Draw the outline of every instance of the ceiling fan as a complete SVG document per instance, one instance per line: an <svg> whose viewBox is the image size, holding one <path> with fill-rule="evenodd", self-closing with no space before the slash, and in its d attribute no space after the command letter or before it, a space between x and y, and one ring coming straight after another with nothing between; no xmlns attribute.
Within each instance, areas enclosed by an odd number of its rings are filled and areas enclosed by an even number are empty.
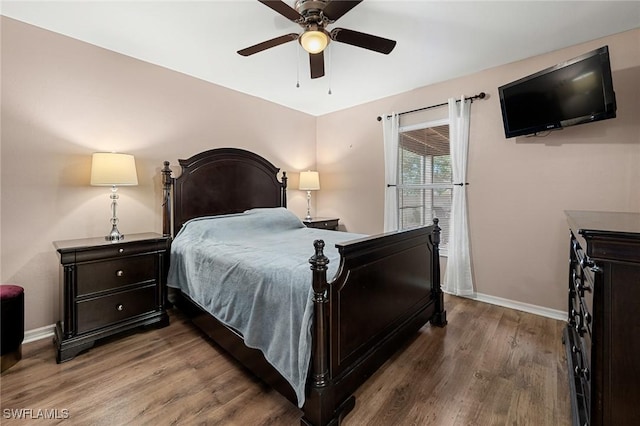
<svg viewBox="0 0 640 426"><path fill-rule="evenodd" d="M332 24L349 11L363 1L323 0L296 0L293 8L279 0L257 0L288 19L300 25L304 30L301 34L293 33L274 38L238 51L241 56L249 56L262 51L297 39L304 49L309 53L310 61L311 78L314 79L324 76L324 51L330 40L348 44L388 55L395 47L396 41L352 30L341 28L335 28L329 32L326 27Z"/></svg>

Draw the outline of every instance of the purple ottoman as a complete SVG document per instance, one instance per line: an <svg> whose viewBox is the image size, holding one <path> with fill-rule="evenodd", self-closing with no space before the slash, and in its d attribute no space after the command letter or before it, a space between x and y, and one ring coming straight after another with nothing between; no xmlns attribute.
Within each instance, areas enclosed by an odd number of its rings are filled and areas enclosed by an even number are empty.
<svg viewBox="0 0 640 426"><path fill-rule="evenodd" d="M14 285L2 284L0 287L0 338L1 363L0 372L3 372L18 362L22 356L22 344L24 337L24 291L22 287Z"/></svg>

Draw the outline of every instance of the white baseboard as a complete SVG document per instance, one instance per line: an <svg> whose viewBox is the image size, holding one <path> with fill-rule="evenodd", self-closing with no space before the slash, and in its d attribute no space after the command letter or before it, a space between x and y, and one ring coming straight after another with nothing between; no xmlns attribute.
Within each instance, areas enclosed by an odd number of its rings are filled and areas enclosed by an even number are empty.
<svg viewBox="0 0 640 426"><path fill-rule="evenodd" d="M50 325L30 330L25 331L23 343L28 343L43 339L52 337L54 336L55 324Z"/></svg>
<svg viewBox="0 0 640 426"><path fill-rule="evenodd" d="M567 312L548 308L516 301L479 293L475 293L471 295L461 296L482 302L509 308L521 311L538 315L549 318L563 321L567 321Z"/></svg>

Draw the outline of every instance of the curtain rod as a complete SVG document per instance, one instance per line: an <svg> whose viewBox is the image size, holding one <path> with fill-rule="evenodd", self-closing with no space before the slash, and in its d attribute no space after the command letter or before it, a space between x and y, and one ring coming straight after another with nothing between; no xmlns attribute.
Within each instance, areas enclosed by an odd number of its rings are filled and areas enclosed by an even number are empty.
<svg viewBox="0 0 640 426"><path fill-rule="evenodd" d="M398 113L397 115L402 115L421 111L437 107L448 105L448 102L438 104L424 107L408 111ZM485 92L481 92L478 94L470 97L466 97L465 100L469 100L473 101L475 99L483 99L487 96ZM376 121L381 121L383 117L378 116ZM391 118L391 115L386 115L387 119ZM455 101L459 102L460 100Z"/></svg>

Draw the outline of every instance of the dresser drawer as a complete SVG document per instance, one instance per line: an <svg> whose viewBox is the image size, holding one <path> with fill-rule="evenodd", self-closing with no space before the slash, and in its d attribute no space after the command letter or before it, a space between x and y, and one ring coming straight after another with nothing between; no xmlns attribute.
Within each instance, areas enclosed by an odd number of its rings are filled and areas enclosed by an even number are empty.
<svg viewBox="0 0 640 426"><path fill-rule="evenodd" d="M586 302L591 299L580 298L580 307L582 318L582 322L585 329L589 334L592 334L592 327L593 321L592 306Z"/></svg>
<svg viewBox="0 0 640 426"><path fill-rule="evenodd" d="M89 295L95 293L143 282L154 280L156 276L156 256L152 254L147 254L117 259L109 260L98 262L90 262L77 265L77 296Z"/></svg>
<svg viewBox="0 0 640 426"><path fill-rule="evenodd" d="M563 338L566 348L566 355L569 372L569 383L572 399L573 425L578 426L589 425L588 421L590 410L590 382L584 373L585 364L584 355L584 347L581 340L573 328L568 327L564 329Z"/></svg>
<svg viewBox="0 0 640 426"><path fill-rule="evenodd" d="M579 330L579 326L581 323L581 318L580 305L579 298L575 292L571 292L569 299L569 303L568 320L569 324L577 331Z"/></svg>
<svg viewBox="0 0 640 426"><path fill-rule="evenodd" d="M571 275L570 286L571 290L577 294L582 292L582 283L583 281L581 268L576 263L571 270Z"/></svg>
<svg viewBox="0 0 640 426"><path fill-rule="evenodd" d="M92 298L77 302L77 313L78 333L82 333L99 328L121 321L149 312L153 312L158 306L155 295L156 289L155 283L147 286L130 290L124 291L101 297Z"/></svg>

